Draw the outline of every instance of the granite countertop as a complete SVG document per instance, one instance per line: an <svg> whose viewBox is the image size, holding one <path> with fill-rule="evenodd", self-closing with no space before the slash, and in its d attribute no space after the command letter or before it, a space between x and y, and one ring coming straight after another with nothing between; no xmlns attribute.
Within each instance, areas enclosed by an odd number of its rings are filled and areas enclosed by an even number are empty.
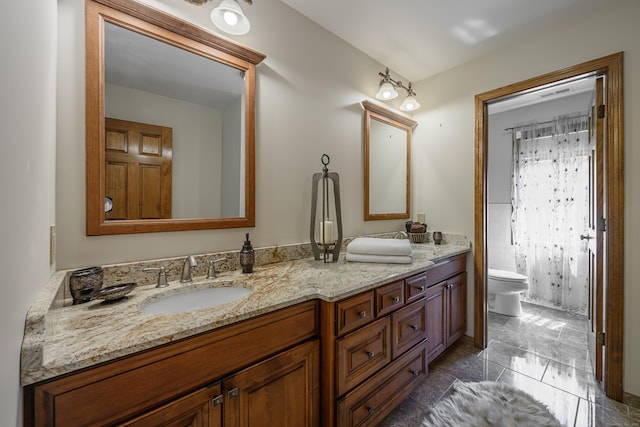
<svg viewBox="0 0 640 427"><path fill-rule="evenodd" d="M459 239L454 242L440 245L426 244L414 244L412 264L380 264L345 262L344 252L336 263L326 263L306 258L257 266L252 274L243 274L238 270L223 272L214 279L207 279L203 276L194 276L192 283L184 284L174 280L166 288L156 288L154 284L138 285L126 299L112 304L103 304L98 299L81 305L59 304L61 289L66 283L64 271L56 272L39 295L27 315L21 358L21 381L23 386L121 357L299 303L315 299L334 301L406 276L429 267L443 258L470 251L470 243L465 239ZM183 292L192 288L205 288L214 286L242 286L253 290L250 294L238 300L215 307L173 314L150 314L139 311L139 307L163 296Z"/></svg>

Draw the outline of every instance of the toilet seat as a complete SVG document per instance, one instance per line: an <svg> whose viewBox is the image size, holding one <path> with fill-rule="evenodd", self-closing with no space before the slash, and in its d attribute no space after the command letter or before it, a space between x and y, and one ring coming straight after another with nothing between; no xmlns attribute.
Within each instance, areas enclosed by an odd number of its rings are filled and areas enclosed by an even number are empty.
<svg viewBox="0 0 640 427"><path fill-rule="evenodd" d="M490 278L507 282L516 282L518 283L528 281L528 277L518 273L508 271L488 268L488 277Z"/></svg>

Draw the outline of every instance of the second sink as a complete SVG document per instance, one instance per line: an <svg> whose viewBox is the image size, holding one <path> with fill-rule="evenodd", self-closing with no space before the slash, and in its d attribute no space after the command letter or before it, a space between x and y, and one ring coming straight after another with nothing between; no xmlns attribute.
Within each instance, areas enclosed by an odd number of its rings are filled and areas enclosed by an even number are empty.
<svg viewBox="0 0 640 427"><path fill-rule="evenodd" d="M140 311L153 314L163 314L178 313L217 306L226 303L235 301L251 293L251 290L243 287L215 287L217 288L196 289L182 293L169 295L158 299L140 307Z"/></svg>

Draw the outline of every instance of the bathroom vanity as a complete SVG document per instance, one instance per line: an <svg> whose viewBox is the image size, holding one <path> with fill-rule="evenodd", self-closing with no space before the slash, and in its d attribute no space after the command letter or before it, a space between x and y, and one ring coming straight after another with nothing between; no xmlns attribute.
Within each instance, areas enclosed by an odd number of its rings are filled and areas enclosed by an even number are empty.
<svg viewBox="0 0 640 427"><path fill-rule="evenodd" d="M251 425L328 426L375 425L417 386L428 373L428 363L466 331L466 244L434 247L415 253L413 264L399 265L337 262L326 264L308 259L293 260L258 267L251 276L231 271L221 274L216 285L225 286L241 282L253 292L239 301L193 312L153 315L138 309L162 293L180 291L181 284L170 282L169 288L157 289L151 284L139 286L125 302L106 306L97 301L69 307L43 297L31 308L23 352L24 417L26 426L111 425L155 426L160 425L233 426ZM60 296L53 285L48 294Z"/></svg>

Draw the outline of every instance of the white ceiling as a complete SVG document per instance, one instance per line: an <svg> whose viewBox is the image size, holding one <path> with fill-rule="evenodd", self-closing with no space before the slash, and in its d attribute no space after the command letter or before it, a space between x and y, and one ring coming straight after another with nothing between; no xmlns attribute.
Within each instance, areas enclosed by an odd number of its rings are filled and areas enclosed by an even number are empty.
<svg viewBox="0 0 640 427"><path fill-rule="evenodd" d="M342 39L410 81L416 82L475 59L527 37L531 33L586 12L598 4L603 4L600 0L280 0Z"/></svg>
<svg viewBox="0 0 640 427"><path fill-rule="evenodd" d="M600 4L600 0L330 0L280 0L390 69L392 77L416 82L476 59L493 51L503 48L551 25L557 25ZM182 98L211 105L213 101L204 99L221 98L221 92L229 91L229 85L211 77L219 74L220 70L206 69L194 66L192 61L212 63L194 55L183 55L178 48L161 52L145 37L131 37L131 32L114 27L109 30L106 49L113 57L107 64L107 78L114 83L171 96L182 92ZM546 88L541 93L533 92L509 99L492 106L493 113L579 93L591 89L591 83L575 81L560 88ZM195 6L179 0L155 0L161 3L170 3L173 7L189 9ZM251 19L261 19L250 14L251 5L240 3ZM195 68L203 70L196 79L192 73ZM234 93L243 90L242 82ZM131 77L131 70L137 70L135 76Z"/></svg>

